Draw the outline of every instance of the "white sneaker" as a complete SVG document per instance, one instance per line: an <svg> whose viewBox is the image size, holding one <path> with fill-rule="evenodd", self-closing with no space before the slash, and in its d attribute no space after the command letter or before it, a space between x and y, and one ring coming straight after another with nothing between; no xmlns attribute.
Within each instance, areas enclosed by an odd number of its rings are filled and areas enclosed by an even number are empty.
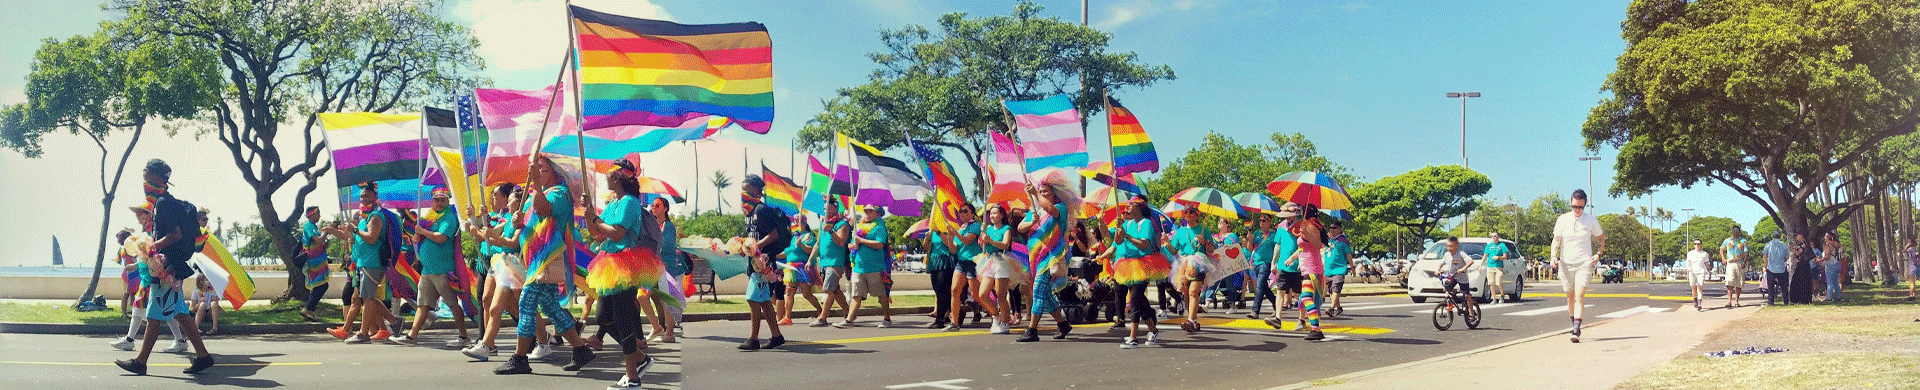
<svg viewBox="0 0 1920 390"><path fill-rule="evenodd" d="M614 384L605 388L608 390L615 390L638 389L642 386L636 381L631 381L630 378L623 375L621 379Z"/></svg>
<svg viewBox="0 0 1920 390"><path fill-rule="evenodd" d="M1294 324L1292 331L1303 331L1306 327L1305 322L1303 321L1299 321Z"/></svg>
<svg viewBox="0 0 1920 390"><path fill-rule="evenodd" d="M463 348L472 342L472 340L464 337L457 339L451 339L445 342L446 347L451 348Z"/></svg>
<svg viewBox="0 0 1920 390"><path fill-rule="evenodd" d="M124 337L113 342L107 344L112 348L124 351L132 351L134 344L134 340Z"/></svg>
<svg viewBox="0 0 1920 390"><path fill-rule="evenodd" d="M1229 308L1226 312L1227 315L1233 315L1238 313L1235 309Z"/></svg>
<svg viewBox="0 0 1920 390"><path fill-rule="evenodd" d="M538 343L528 356L529 360L543 360L554 352L552 347L544 343Z"/></svg>
<svg viewBox="0 0 1920 390"><path fill-rule="evenodd" d="M345 344L362 344L367 343L370 341L368 337L362 334L357 333L343 340Z"/></svg>
<svg viewBox="0 0 1920 390"><path fill-rule="evenodd" d="M387 339L392 343L400 345L411 345L418 341L404 334L396 334Z"/></svg>
<svg viewBox="0 0 1920 390"><path fill-rule="evenodd" d="M469 357L482 361L487 361L496 354L498 348L489 347L480 343L476 343L470 347L461 350L461 353Z"/></svg>
<svg viewBox="0 0 1920 390"><path fill-rule="evenodd" d="M957 331L961 329L958 323L950 324L943 328L943 332L953 332Z"/></svg>
<svg viewBox="0 0 1920 390"><path fill-rule="evenodd" d="M1158 339L1157 332L1149 332L1147 339L1143 345L1150 346L1160 346L1161 344Z"/></svg>
<svg viewBox="0 0 1920 390"><path fill-rule="evenodd" d="M846 320L842 320L833 324L832 327L842 329L844 329L852 326L852 324Z"/></svg>
<svg viewBox="0 0 1920 390"><path fill-rule="evenodd" d="M892 321L889 319L884 319L876 326L879 328L888 328L892 327Z"/></svg>
<svg viewBox="0 0 1920 390"><path fill-rule="evenodd" d="M173 344L164 350L164 352L169 353L180 353L189 350L189 346L188 343L176 340Z"/></svg>
<svg viewBox="0 0 1920 390"><path fill-rule="evenodd" d="M813 327L824 327L829 325L828 321L824 319L817 318L807 325Z"/></svg>
<svg viewBox="0 0 1920 390"><path fill-rule="evenodd" d="M1131 337L1123 338L1123 342L1120 347L1122 349L1135 349L1139 347L1139 343L1138 343Z"/></svg>
<svg viewBox="0 0 1920 390"><path fill-rule="evenodd" d="M993 323L990 328L990 334L1009 334L1009 328L1008 324L997 319Z"/></svg>

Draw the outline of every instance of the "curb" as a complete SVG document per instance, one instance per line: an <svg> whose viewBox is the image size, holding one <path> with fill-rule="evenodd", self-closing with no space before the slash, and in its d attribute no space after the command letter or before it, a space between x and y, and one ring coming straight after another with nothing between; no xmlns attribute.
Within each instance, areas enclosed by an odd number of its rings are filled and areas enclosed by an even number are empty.
<svg viewBox="0 0 1920 390"><path fill-rule="evenodd" d="M1516 345L1570 333L1570 329L1550 332L1484 347L1421 360L1350 373L1342 375L1299 382L1292 384L1268 388L1267 390L1291 390L1311 388L1316 386L1313 382L1342 382L1365 377L1453 359L1471 355L1500 349ZM1608 319L1585 325L1587 327L1602 325L1625 317ZM1634 313L1639 316L1647 312Z"/></svg>

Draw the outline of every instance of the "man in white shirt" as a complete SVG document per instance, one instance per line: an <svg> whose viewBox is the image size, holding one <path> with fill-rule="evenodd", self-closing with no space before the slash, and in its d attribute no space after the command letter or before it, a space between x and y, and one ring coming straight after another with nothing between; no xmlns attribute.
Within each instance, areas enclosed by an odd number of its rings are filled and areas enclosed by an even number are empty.
<svg viewBox="0 0 1920 390"><path fill-rule="evenodd" d="M1686 262L1689 270L1688 279L1692 291L1693 305L1697 311L1701 311L1702 290L1705 278L1709 272L1710 254L1703 249L1702 241L1695 238L1692 242L1692 249L1686 255Z"/></svg>
<svg viewBox="0 0 1920 390"><path fill-rule="evenodd" d="M1594 216L1584 212L1588 202L1585 190L1574 190L1570 200L1571 211L1558 217L1555 225L1550 257L1560 271L1561 281L1566 293L1572 326L1571 341L1575 343L1579 342L1583 317L1584 295L1599 253L1604 252L1604 239L1603 230Z"/></svg>

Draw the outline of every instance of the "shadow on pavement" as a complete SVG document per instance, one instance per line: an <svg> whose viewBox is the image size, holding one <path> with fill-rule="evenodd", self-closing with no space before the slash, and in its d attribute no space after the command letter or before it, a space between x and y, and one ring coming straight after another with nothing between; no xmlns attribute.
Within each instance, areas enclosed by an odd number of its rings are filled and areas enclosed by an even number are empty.
<svg viewBox="0 0 1920 390"><path fill-rule="evenodd" d="M757 351L741 351L728 346L727 349L733 352L787 352L805 354L861 354L878 352L873 350L855 349L847 349L846 345L838 344L818 343L801 340L789 340L787 344L777 348L756 350ZM744 337L707 336L697 337L699 339L735 345L746 341ZM694 338L696 337L684 337L682 339Z"/></svg>
<svg viewBox="0 0 1920 390"><path fill-rule="evenodd" d="M1342 314L1342 318L1350 317L1357 318L1411 318L1411 315L1403 314L1374 315L1357 314Z"/></svg>
<svg viewBox="0 0 1920 390"><path fill-rule="evenodd" d="M1624 336L1622 337L1615 337L1592 339L1584 339L1580 341L1585 342L1593 342L1616 341L1621 340L1640 339L1644 339L1648 336Z"/></svg>
<svg viewBox="0 0 1920 390"><path fill-rule="evenodd" d="M214 354L216 365L197 375L173 374L178 376L153 375L155 371L170 374L178 371L167 371L178 367L173 366L151 367L148 376L159 378L177 379L189 383L200 385L213 385L249 388L271 388L285 386L277 381L245 378L256 374L269 363L258 360L259 357L271 357L284 356L280 354L232 355Z"/></svg>
<svg viewBox="0 0 1920 390"><path fill-rule="evenodd" d="M1442 342L1437 340L1416 339L1398 338L1366 338L1367 341L1390 344L1403 345L1431 345L1442 344Z"/></svg>

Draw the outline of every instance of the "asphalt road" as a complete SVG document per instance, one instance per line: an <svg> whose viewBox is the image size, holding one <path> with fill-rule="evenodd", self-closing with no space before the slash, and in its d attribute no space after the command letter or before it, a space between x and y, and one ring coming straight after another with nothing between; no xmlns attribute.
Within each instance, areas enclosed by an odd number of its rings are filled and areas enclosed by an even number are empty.
<svg viewBox="0 0 1920 390"><path fill-rule="evenodd" d="M199 375L181 375L191 354L169 354L156 351L149 360L149 377L132 376L114 365L113 360L132 358L136 353L112 349L106 345L118 336L89 336L0 334L0 388L22 389L182 388L208 386L255 388L285 387L302 388L367 389L405 388L600 389L618 380L624 373L615 347L599 353L597 359L581 372L567 372L560 369L571 356L564 349L533 365L535 371L532 375L496 376L490 371L504 360L504 355L487 362L476 362L441 344L456 334L449 330L424 331L421 346L405 346L381 342L349 346L326 334L237 336L215 336L206 341L216 358L217 365ZM680 344L664 344L648 349L659 362L643 379L645 389L680 389ZM510 346L511 329L503 329L503 354ZM163 348L170 343L164 333L156 347Z"/></svg>
<svg viewBox="0 0 1920 390"><path fill-rule="evenodd" d="M983 325L946 333L922 328L932 319L922 315L895 316L896 328L874 328L879 317L863 317L859 327L844 329L783 326L789 345L777 350L739 351L734 348L748 333L745 322L725 321L688 324L685 349L694 362L686 373L688 388L721 389L828 388L951 389L1167 388L1246 389L1285 385L1465 351L1569 328L1567 307L1556 283L1531 283L1535 286L1520 303L1484 306L1485 321L1473 331L1458 323L1449 331L1437 331L1431 323L1433 303L1415 304L1405 296L1355 297L1347 299L1345 317L1322 321L1329 341L1305 342L1303 332L1275 330L1261 322L1218 311L1205 315L1203 331L1191 334L1181 331L1173 319L1161 325L1164 346L1125 350L1118 348L1125 330L1109 330L1107 324L1078 325L1067 340L1051 340L1051 325L1042 325L1042 342L1014 343L1015 335L989 335ZM1589 323L1649 310L1671 310L1680 304L1675 298L1648 297L1645 283L1594 285L1586 312ZM1586 332L1584 338L1604 340L1608 335Z"/></svg>

